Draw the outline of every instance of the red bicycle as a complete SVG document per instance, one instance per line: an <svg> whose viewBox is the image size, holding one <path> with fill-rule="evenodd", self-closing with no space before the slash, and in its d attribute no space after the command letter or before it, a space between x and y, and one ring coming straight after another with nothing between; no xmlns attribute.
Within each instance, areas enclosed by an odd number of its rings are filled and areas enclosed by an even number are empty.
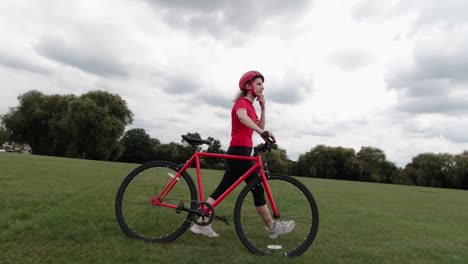
<svg viewBox="0 0 468 264"><path fill-rule="evenodd" d="M250 157L201 152L196 150L190 159L184 164L179 165L165 161L152 161L135 168L123 181L117 193L115 207L117 220L124 233L130 237L153 242L169 242L176 239L186 231L192 222L201 225L208 225L215 219L228 223L226 218L215 215L215 208L220 203L251 174L258 170L260 176L245 186L239 194L235 204L234 215L234 222L236 231L241 241L251 252L261 255L280 254L286 256L297 256L308 250L315 238L318 230L319 220L318 208L312 194L301 182L294 178L283 174L270 173L266 165L262 163L261 153L269 150L272 143L268 141L260 148L254 148L254 155ZM250 160L256 163L229 188L211 205L205 202L204 189L200 164L200 157L212 158ZM295 226L291 233L273 239L269 238L268 233L254 206L253 196L249 194L253 188L259 184L263 185L267 198L267 202L275 220L295 220ZM212 144L207 140L194 138L183 135L183 139L194 147L204 144ZM198 197L196 185L187 171L194 161L196 166L198 189Z"/></svg>

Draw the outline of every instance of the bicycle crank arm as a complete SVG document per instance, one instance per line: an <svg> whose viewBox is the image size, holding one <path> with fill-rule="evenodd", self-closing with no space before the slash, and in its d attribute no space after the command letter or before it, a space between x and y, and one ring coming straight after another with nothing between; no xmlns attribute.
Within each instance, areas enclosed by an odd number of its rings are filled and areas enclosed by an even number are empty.
<svg viewBox="0 0 468 264"><path fill-rule="evenodd" d="M222 216L217 216L215 215L214 217L215 219L223 222L227 225L229 225L229 223L226 217Z"/></svg>
<svg viewBox="0 0 468 264"><path fill-rule="evenodd" d="M209 214L206 214L206 213L199 209L194 209L185 207L183 202L182 201L176 209L176 213L180 214L181 212L182 211L189 212L201 217L213 217ZM211 211L214 212L214 209L210 206ZM219 219L226 222L224 218L220 217L222 219ZM217 218L215 215L214 218Z"/></svg>
<svg viewBox="0 0 468 264"><path fill-rule="evenodd" d="M203 212L199 211L201 210L196 210L189 208L185 207L183 203L182 203L177 207L176 212L176 213L180 214L182 210L183 211L188 212L195 214L199 216L202 216Z"/></svg>

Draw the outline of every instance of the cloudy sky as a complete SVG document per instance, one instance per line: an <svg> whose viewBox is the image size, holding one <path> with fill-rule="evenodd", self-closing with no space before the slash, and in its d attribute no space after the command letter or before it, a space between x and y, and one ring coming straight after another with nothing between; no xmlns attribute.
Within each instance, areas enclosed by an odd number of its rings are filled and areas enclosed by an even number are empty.
<svg viewBox="0 0 468 264"><path fill-rule="evenodd" d="M402 167L419 153L426 152L458 154L468 149L468 2L461 0L311 0L288 0L246 1L208 0L204 1L178 0L24 1L0 1L0 115L18 104L17 95L36 88L46 94L79 94L98 89L121 95L135 116L133 126L143 128L153 137L165 142L180 142L180 135L189 132L198 132L205 138L210 136L220 140L226 150L229 141L230 127L230 110L240 76L246 71L256 69L265 75L265 95L267 102L267 128L275 133L281 147L285 149L292 160L319 144L352 148L358 151L363 146L378 147L386 153L387 159Z"/></svg>

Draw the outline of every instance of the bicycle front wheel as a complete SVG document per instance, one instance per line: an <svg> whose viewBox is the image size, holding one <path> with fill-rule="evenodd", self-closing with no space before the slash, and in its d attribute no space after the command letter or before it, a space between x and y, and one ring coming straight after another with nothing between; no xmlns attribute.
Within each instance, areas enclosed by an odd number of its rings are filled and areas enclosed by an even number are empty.
<svg viewBox="0 0 468 264"><path fill-rule="evenodd" d="M318 231L319 217L318 209L315 201L309 190L299 181L289 176L278 174L272 174L268 182L274 200L280 216L279 221L288 221L293 220L295 223L294 229L288 234L281 235L274 239L270 238L266 227L262 219L257 212L253 200L253 195L249 194L254 187L263 183L260 177L247 185L240 193L236 202L234 214L234 219L236 231L243 244L253 253L261 255L272 255L295 256L300 255L310 247ZM271 211L271 207L267 199L267 204Z"/></svg>
<svg viewBox="0 0 468 264"><path fill-rule="evenodd" d="M117 194L115 204L115 210L118 223L124 233L130 237L155 242L168 242L173 240L183 234L190 225L192 219L190 213L152 204L151 199L159 194L177 173L177 165L175 164L163 161L152 161L136 168L125 178L120 187ZM187 173L183 173L173 188L169 193L163 202L169 204L178 205L183 202L185 207L195 208L197 198L196 189L192 179Z"/></svg>

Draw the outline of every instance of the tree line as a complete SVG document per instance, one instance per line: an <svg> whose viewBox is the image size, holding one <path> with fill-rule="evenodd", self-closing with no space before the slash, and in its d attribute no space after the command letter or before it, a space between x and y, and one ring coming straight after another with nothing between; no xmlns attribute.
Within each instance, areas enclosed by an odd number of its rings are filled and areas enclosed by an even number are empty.
<svg viewBox="0 0 468 264"><path fill-rule="evenodd" d="M35 89L18 96L19 107L10 108L9 112L2 117L2 122L6 129L9 140L19 143L27 143L32 149L33 154L49 155L102 160L115 159L119 154L119 140L125 130L125 126L130 124L133 120L133 114L128 108L125 101L120 96L101 91L92 91L80 96L70 95L45 95Z"/></svg>
<svg viewBox="0 0 468 264"><path fill-rule="evenodd" d="M129 110L125 101L118 95L102 91L92 91L80 96L70 95L46 95L34 89L18 96L19 106L10 109L1 119L0 136L0 144L9 141L30 144L33 154L50 155L77 158L142 163L152 160L168 160L179 164L185 162L193 154L194 148L184 141L165 143L151 136L142 128L133 128L125 131L125 127L133 122L133 113ZM314 147L309 151L299 156L297 161L288 160L287 152L275 144L270 152L263 155L271 171L306 177L428 186L449 188L468 189L468 152L455 155L444 153L425 153L417 155L403 169L388 161L383 150L369 146L363 147L357 152L353 149L320 145ZM201 162L202 168L225 169L226 164L224 160L203 158ZM219 140L209 137L212 143L205 151L215 153L225 153ZM198 132L187 132L190 137L202 138Z"/></svg>
<svg viewBox="0 0 468 264"><path fill-rule="evenodd" d="M378 148L370 147L362 147L357 153L352 149L319 145L299 157L298 161L292 165L292 169L290 173L302 176L335 179L413 185L462 189L468 189L468 151L456 155L445 153L423 153L413 157L411 162L407 164L404 168L399 168L393 163L387 160L384 152Z"/></svg>

